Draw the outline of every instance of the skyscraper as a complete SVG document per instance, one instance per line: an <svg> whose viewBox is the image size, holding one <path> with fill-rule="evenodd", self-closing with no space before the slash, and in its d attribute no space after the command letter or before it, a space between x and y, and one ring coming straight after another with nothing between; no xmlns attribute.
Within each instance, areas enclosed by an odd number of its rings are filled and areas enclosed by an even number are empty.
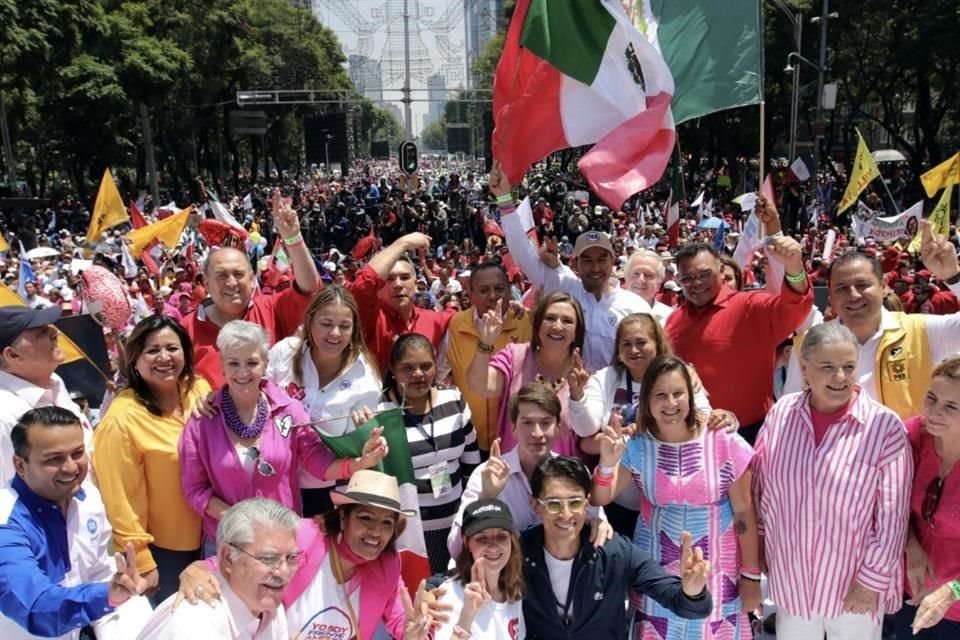
<svg viewBox="0 0 960 640"><path fill-rule="evenodd" d="M495 34L499 25L505 22L503 11L504 0L464 0L465 22L465 41L466 89L474 88L475 82L473 71L473 65L482 52L486 44Z"/></svg>
<svg viewBox="0 0 960 640"><path fill-rule="evenodd" d="M424 127L432 123L438 121L442 118L445 104L448 97L446 89L446 79L444 75L438 73L430 76L427 80L428 94L429 101L427 114L424 120Z"/></svg>
<svg viewBox="0 0 960 640"><path fill-rule="evenodd" d="M375 102L383 100L383 86L380 62L362 55L349 55L348 60L348 74L360 94Z"/></svg>

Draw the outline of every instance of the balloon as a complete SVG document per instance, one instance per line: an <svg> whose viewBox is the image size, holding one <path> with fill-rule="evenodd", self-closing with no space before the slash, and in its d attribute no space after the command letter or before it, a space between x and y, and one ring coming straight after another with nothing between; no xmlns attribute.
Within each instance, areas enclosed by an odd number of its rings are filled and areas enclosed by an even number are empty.
<svg viewBox="0 0 960 640"><path fill-rule="evenodd" d="M261 248L266 247L267 243L267 239L265 237L261 237L259 243L258 243Z"/></svg>
<svg viewBox="0 0 960 640"><path fill-rule="evenodd" d="M262 237L259 232L255 231L249 234L249 240L251 244L255 246L259 244Z"/></svg>
<svg viewBox="0 0 960 640"><path fill-rule="evenodd" d="M244 242L244 247L247 253L251 253L253 248L253 245L249 238Z"/></svg>

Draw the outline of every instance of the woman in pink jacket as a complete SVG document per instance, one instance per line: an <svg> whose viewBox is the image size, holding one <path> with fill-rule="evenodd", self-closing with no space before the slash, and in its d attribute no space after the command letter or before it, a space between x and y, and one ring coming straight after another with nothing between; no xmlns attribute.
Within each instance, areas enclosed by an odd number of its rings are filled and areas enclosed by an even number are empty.
<svg viewBox="0 0 960 640"><path fill-rule="evenodd" d="M252 323L238 320L226 324L218 335L217 344L227 384L212 397L213 415L193 417L185 427L179 442L183 491L188 504L202 516L205 547L216 538L216 528L221 516L232 504L250 497L271 498L298 512L301 508L297 472L300 465L318 478L332 480L349 478L355 471L379 464L386 452L386 443L379 428L373 431L360 458L335 459L314 431L306 425L310 420L302 405L263 377L267 364L267 338L263 329Z"/></svg>
<svg viewBox="0 0 960 640"><path fill-rule="evenodd" d="M450 608L428 597L422 581L412 602L400 574L400 559L395 547L396 540L405 529L407 517L416 516L416 511L402 509L396 478L376 471L362 470L354 474L345 490L332 492L331 497L336 507L324 516L321 525L311 519L302 520L296 537L301 553L299 566L282 598L288 625L292 638L308 638L321 631L329 632L332 637L371 640L381 622L391 637L397 640L425 640L430 637L431 628L446 616L441 610ZM192 604L201 599L212 606L219 595L218 581L214 578L215 558L204 562L195 562L181 574L180 594Z"/></svg>

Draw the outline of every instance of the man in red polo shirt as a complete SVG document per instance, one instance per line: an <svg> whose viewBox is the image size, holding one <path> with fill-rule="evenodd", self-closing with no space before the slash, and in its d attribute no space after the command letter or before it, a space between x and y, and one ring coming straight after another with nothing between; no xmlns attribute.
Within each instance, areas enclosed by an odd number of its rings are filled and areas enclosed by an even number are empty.
<svg viewBox="0 0 960 640"><path fill-rule="evenodd" d="M266 331L271 344L293 334L301 323L311 295L322 286L316 267L302 237L296 212L281 199L278 190L274 195L273 219L275 227L283 240L295 277L294 285L276 294L265 294L255 288L255 279L249 259L243 252L232 248L223 248L212 251L206 260L204 271L210 297L195 310L183 318L182 324L190 336L193 344L195 370L209 381L214 390L225 384L215 341L221 328L231 320L243 319L262 326Z"/></svg>
<svg viewBox="0 0 960 640"><path fill-rule="evenodd" d="M801 246L792 237L767 237L766 244L769 256L783 265L785 270L785 285L777 295L761 292L738 292L725 285L721 277L719 256L711 244L698 243L681 247L676 256L679 283L685 295L685 301L668 318L665 329L676 355L694 365L710 398L712 406L732 411L741 423L740 433L752 444L773 400L773 376L777 346L804 321L813 306L813 294L804 268ZM766 218L776 221L776 211L772 204L758 197L757 208L768 207Z"/></svg>
<svg viewBox="0 0 960 640"><path fill-rule="evenodd" d="M412 302L416 286L416 275L414 266L405 253L429 249L431 238L423 233L416 232L403 236L374 256L369 263L358 271L356 278L349 288L356 300L359 309L366 346L376 360L381 372L386 371L394 341L400 335L407 333L420 333L429 339L437 353L452 315L456 313L455 309L440 312L419 308Z"/></svg>

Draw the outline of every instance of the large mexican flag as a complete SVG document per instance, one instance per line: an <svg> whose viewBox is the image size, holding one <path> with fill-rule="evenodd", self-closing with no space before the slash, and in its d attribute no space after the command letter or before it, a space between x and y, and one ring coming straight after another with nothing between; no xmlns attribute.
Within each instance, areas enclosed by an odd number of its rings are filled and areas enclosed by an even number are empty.
<svg viewBox="0 0 960 640"><path fill-rule="evenodd" d="M419 512L418 496L411 455L402 413L398 407L377 413L372 419L352 432L336 437L328 435L318 428L314 428L329 449L338 457L359 457L371 431L378 426L383 426L383 437L387 440L388 454L377 470L397 478L403 508ZM397 548L401 557L401 571L404 582L412 597L422 580L431 576L421 520L418 516L407 518L406 529L397 540Z"/></svg>
<svg viewBox="0 0 960 640"><path fill-rule="evenodd" d="M674 145L675 133L670 104L674 89L673 79L661 55L630 22L619 0L518 0L494 79L494 118L493 151L512 184L518 184L531 164L557 150L594 143L593 149L580 160L579 167L597 195L612 207L619 208L627 198L659 181Z"/></svg>

